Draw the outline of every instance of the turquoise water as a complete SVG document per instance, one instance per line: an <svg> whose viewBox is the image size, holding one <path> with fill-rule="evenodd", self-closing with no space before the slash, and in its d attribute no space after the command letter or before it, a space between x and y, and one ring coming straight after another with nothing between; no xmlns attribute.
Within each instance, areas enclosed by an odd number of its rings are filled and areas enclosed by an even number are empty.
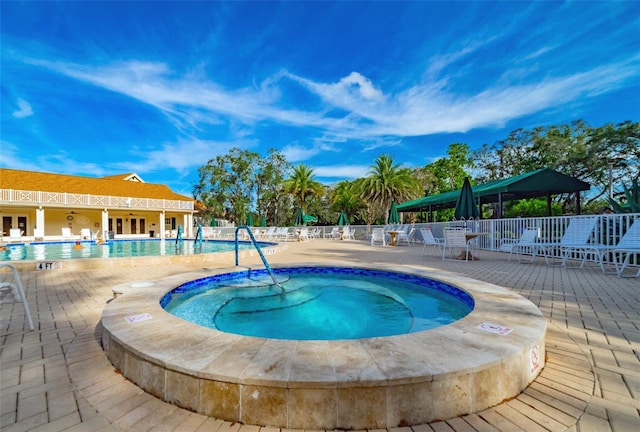
<svg viewBox="0 0 640 432"><path fill-rule="evenodd" d="M89 258L106 258L174 255L191 255L201 253L210 253L230 251L235 251L235 243L231 241L204 241L201 248L194 248L194 241L185 240L177 248L175 240L148 239L150 240L111 240L104 244L97 244L92 241L85 241L81 242L82 249L75 249L75 242L40 242L36 243L7 245L7 250L0 251L0 261L41 260L51 260ZM253 248L249 242L239 242L239 250ZM267 246L267 243L260 243L261 247Z"/></svg>
<svg viewBox="0 0 640 432"><path fill-rule="evenodd" d="M454 322L470 313L473 308L473 300L466 292L441 282L415 276L375 270L342 268L303 268L275 269L284 290L271 283L269 278L261 272L240 278L213 277L194 281L177 288L165 296L161 303L168 312L198 325L240 335L293 340L324 340L355 339L403 334L427 330Z"/></svg>

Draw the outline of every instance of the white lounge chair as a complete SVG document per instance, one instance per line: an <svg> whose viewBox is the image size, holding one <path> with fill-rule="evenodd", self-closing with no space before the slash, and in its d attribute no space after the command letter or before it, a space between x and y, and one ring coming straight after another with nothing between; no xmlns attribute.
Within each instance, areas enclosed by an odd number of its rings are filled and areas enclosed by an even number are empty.
<svg viewBox="0 0 640 432"><path fill-rule="evenodd" d="M444 242L442 248L442 260L448 260L461 259L462 254L464 251L464 258L467 262L469 258L469 244L466 238L466 230L461 228L446 228L444 231ZM446 258L446 252L448 248L450 254L450 258ZM454 256L454 251L460 250L459 256Z"/></svg>
<svg viewBox="0 0 640 432"><path fill-rule="evenodd" d="M309 229L307 228L301 228L298 234L298 240L301 241L309 241L310 237L309 236Z"/></svg>
<svg viewBox="0 0 640 432"><path fill-rule="evenodd" d="M92 239L92 231L88 228L82 228L80 232L80 238L84 240L91 239Z"/></svg>
<svg viewBox="0 0 640 432"><path fill-rule="evenodd" d="M30 330L34 330L34 326L25 294L18 271L13 265L6 263L0 263L0 268L10 268L12 275L12 281L8 281L0 282L0 304L22 303Z"/></svg>
<svg viewBox="0 0 640 432"><path fill-rule="evenodd" d="M581 246L568 246L564 248L567 255L572 254L582 256L582 266L590 254L599 265L603 273L613 273L606 271L604 264L607 260L607 256L611 255L612 261L615 267L615 273L622 278L624 270L628 267L631 257L640 253L640 219L637 219L624 234L616 245L610 245L588 244ZM635 277L640 276L640 268L634 276Z"/></svg>
<svg viewBox="0 0 640 432"><path fill-rule="evenodd" d="M546 265L558 265L565 266L570 254L571 248L578 247L583 247L587 245L592 236L598 221L598 217L575 217L570 219L569 224L559 242L550 242L536 243L534 247L534 253L540 252L545 258ZM553 256L552 251L559 248L561 255L561 264L556 264L552 263ZM581 267L583 266L586 259L586 254L582 261Z"/></svg>
<svg viewBox="0 0 640 432"><path fill-rule="evenodd" d="M343 240L354 240L354 232L350 227L349 225L345 225L343 228L342 237Z"/></svg>
<svg viewBox="0 0 640 432"><path fill-rule="evenodd" d="M72 233L70 228L68 227L64 227L62 228L61 229L62 239L65 240L73 240L73 233Z"/></svg>
<svg viewBox="0 0 640 432"><path fill-rule="evenodd" d="M420 255L424 255L425 250L428 246L432 246L434 251L437 249L439 254L442 254L443 239L435 238L430 228L421 228L420 231L424 244Z"/></svg>
<svg viewBox="0 0 640 432"><path fill-rule="evenodd" d="M525 228L517 241L513 242L504 241L502 245L510 245L509 262L514 254L518 257L518 262L531 263L535 261L537 250L538 252L536 245L539 238L539 228ZM525 254L531 255L531 260L525 260L521 257Z"/></svg>
<svg viewBox="0 0 640 432"><path fill-rule="evenodd" d="M34 228L34 240L44 240L44 229L40 228Z"/></svg>
<svg viewBox="0 0 640 432"><path fill-rule="evenodd" d="M333 227L330 233L329 233L324 236L330 238L335 239L339 239L340 237L339 227L335 226L337 227Z"/></svg>
<svg viewBox="0 0 640 432"><path fill-rule="evenodd" d="M24 233L21 229L17 228L11 228L10 231L9 241L12 242L18 242L22 240L23 233Z"/></svg>
<svg viewBox="0 0 640 432"><path fill-rule="evenodd" d="M399 246L402 241L406 242L408 244L407 245L411 246L411 240L413 235L415 231L415 228L411 228L409 231L409 227L406 225L402 227L400 231L402 231L397 234L397 245Z"/></svg>
<svg viewBox="0 0 640 432"><path fill-rule="evenodd" d="M380 243L383 245L381 246L386 246L386 235L383 228L373 228L371 238L371 246L374 246L375 243Z"/></svg>

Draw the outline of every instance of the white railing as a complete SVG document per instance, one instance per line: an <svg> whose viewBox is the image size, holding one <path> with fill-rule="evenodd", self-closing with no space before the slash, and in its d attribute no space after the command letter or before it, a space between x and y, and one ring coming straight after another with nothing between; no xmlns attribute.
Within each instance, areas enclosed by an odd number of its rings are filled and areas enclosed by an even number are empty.
<svg viewBox="0 0 640 432"><path fill-rule="evenodd" d="M168 209L188 211L194 211L194 201L189 201L171 200L147 198L138 198L115 196L63 193L35 191L16 190L10 189L0 189L0 204L11 204L68 206L72 206L94 208L127 208L143 210L164 210Z"/></svg>
<svg viewBox="0 0 640 432"><path fill-rule="evenodd" d="M536 217L466 221L437 222L408 224L414 230L409 241L422 244L422 239L418 230L423 227L429 227L436 238L444 238L443 232L445 228L456 226L462 226L472 231L486 233L477 238L477 247L483 250L498 252L505 250L503 246L511 241L518 239L525 228L539 228L541 241L548 242L559 242L572 217L594 217L594 215L582 215L580 216ZM625 214L595 215L599 220L590 241L592 243L607 245L615 245L635 220L640 219L640 213ZM351 225L356 240L370 240L372 228L390 228L378 225ZM321 226L322 232L321 238L326 238L336 224L328 226ZM222 228L222 237L232 238L234 229ZM632 265L640 265L640 256L631 257Z"/></svg>

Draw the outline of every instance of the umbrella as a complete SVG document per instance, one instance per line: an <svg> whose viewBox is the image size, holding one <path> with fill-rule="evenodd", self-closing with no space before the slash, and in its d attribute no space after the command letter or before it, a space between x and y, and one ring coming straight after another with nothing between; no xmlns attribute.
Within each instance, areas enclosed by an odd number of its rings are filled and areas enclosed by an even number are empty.
<svg viewBox="0 0 640 432"><path fill-rule="evenodd" d="M304 223L313 222L318 222L318 219L315 217L311 215L305 214L304 216L303 214L303 219Z"/></svg>
<svg viewBox="0 0 640 432"><path fill-rule="evenodd" d="M347 215L343 210L340 214L338 221L338 224L339 226L348 225L350 224L349 219Z"/></svg>
<svg viewBox="0 0 640 432"><path fill-rule="evenodd" d="M389 224L399 224L400 222L399 214L398 213L396 204L394 199L394 201L392 201L391 207L389 213L389 221L388 219Z"/></svg>
<svg viewBox="0 0 640 432"><path fill-rule="evenodd" d="M248 226L252 226L254 225L252 213L249 213L247 219L247 224Z"/></svg>
<svg viewBox="0 0 640 432"><path fill-rule="evenodd" d="M298 208L296 214L295 218L294 225L298 226L304 224L304 216L303 212L301 208Z"/></svg>
<svg viewBox="0 0 640 432"><path fill-rule="evenodd" d="M212 227L216 227L217 225L217 220L214 216L211 218L210 225Z"/></svg>
<svg viewBox="0 0 640 432"><path fill-rule="evenodd" d="M266 227L267 225L266 217L264 216L261 217L261 222L260 226L262 227Z"/></svg>
<svg viewBox="0 0 640 432"><path fill-rule="evenodd" d="M466 176L456 204L454 215L456 219L471 219L469 218L477 219L480 217L480 213L475 201L472 189L468 178Z"/></svg>

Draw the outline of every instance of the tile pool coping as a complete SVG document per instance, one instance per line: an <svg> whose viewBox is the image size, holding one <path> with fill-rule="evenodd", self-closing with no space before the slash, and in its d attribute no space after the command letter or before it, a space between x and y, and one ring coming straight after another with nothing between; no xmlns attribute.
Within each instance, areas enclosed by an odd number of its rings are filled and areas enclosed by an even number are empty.
<svg viewBox="0 0 640 432"><path fill-rule="evenodd" d="M185 273L150 283L131 282L121 289L125 293L110 303L102 313L103 347L112 364L126 377L148 392L168 402L212 417L249 424L305 429L369 429L418 424L480 411L517 395L537 376L544 366L546 322L541 312L525 298L498 286L447 273L388 267L360 266L375 269L429 277L463 289L473 296L476 307L467 317L447 326L427 331L397 336L354 340L324 341L283 341L235 335L204 328L175 317L161 309L160 299L170 290L190 280L233 271L229 268ZM512 329L508 334L491 333L481 328L488 322Z"/></svg>

